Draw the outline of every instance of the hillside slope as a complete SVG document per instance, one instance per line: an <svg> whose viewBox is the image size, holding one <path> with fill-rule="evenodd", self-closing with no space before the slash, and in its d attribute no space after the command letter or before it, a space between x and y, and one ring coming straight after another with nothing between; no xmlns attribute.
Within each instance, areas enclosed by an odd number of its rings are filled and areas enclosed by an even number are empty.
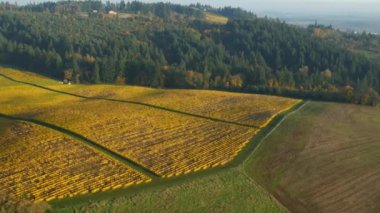
<svg viewBox="0 0 380 213"><path fill-rule="evenodd" d="M110 6L100 4L92 5L91 1L63 2L40 4L23 7L0 5L0 63L12 65L57 78L86 83L111 83L173 88L224 89L282 95L294 97L341 101L372 105L376 105L379 101L380 81L380 65L375 58L353 51L343 41L315 36L306 29L288 25L277 20L258 17L241 9L227 8L217 9L200 5L186 6L164 3L145 4L137 1L126 4L112 4L114 8L118 8L119 15L111 16L106 14ZM372 46L366 37L354 37L360 45L353 45L355 49L363 45ZM91 14L94 7L99 8L99 13ZM123 18L126 13L134 15L127 18Z"/></svg>
<svg viewBox="0 0 380 213"><path fill-rule="evenodd" d="M44 200L64 199L81 194L93 194L97 198L97 192L130 187L150 182L157 184L193 174L197 174L202 170L216 171L230 165L248 146L252 148L251 138L264 128L279 114L288 110L301 101L293 99L269 96L210 91L184 90L169 90L127 86L99 85L69 85L31 73L7 68L0 68L0 90L1 100L0 117L28 124L23 127L6 128L0 144L3 148L0 155L8 165L21 166L17 158L20 153L18 145L26 149L24 152L42 149L49 153L54 151L54 143L61 141L41 131L32 131L30 124L56 131L64 138L75 139L76 143L84 145L108 159L126 164L128 169L125 173L128 178L123 178L128 182L122 182L117 178L122 176L111 176L99 174L98 183L87 178L88 184L77 186L88 172L99 173L84 165L82 169L74 164L72 168L64 164L52 163L53 157L38 163L36 168L29 166L28 174L35 174L22 179L28 185L10 181L10 176L5 175L0 177L0 183L4 189L17 191L16 196L30 194L31 199ZM67 176L67 179L72 185L63 189L58 185L53 184L51 189L41 184L41 180L55 183L56 174L53 178L39 170L45 161L46 166L45 171L55 171ZM63 140L62 145L71 146L70 150L75 157L71 161L81 158L81 153L75 153L78 149ZM8 166L0 167L6 174L13 174L17 169ZM68 154L61 148L56 150L58 161ZM93 168L99 164L109 165L108 161L103 160L95 161ZM136 170L142 174L141 178L131 172ZM223 188L219 183L217 187L223 195ZM109 172L106 167L101 167L103 173ZM117 173L123 175L121 168ZM253 188L247 191L256 190L254 183ZM19 140L14 139L19 134Z"/></svg>

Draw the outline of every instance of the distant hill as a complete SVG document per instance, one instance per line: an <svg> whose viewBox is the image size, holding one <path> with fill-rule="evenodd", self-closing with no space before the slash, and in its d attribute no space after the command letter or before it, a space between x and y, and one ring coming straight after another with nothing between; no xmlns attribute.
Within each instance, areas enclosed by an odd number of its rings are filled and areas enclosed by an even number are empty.
<svg viewBox="0 0 380 213"><path fill-rule="evenodd" d="M312 15L305 15L293 13L289 14L274 12L268 12L264 13L271 17L277 17L289 24L293 24L301 26L305 26L312 25L316 22L320 24L327 25L331 25L336 29L347 32L353 32L360 33L365 32L375 34L380 34L380 23L376 20L380 20L380 15L356 15L352 14L348 15L340 15L342 14L330 15L325 14L317 15L318 14Z"/></svg>
<svg viewBox="0 0 380 213"><path fill-rule="evenodd" d="M98 1L61 1L21 6L0 4L0 62L77 83L112 83L174 88L191 88L216 89L274 94L296 97L350 102L374 105L379 101L380 81L380 66L377 53L373 53L372 49L380 44L378 36L364 34L360 36L331 30L339 36L321 36L314 33L317 28L325 29L325 26L312 26L307 29L289 25L277 20L266 18L258 18L255 14L240 9L228 7L218 9L199 4L186 6L174 4L160 3L149 4L138 2L102 3Z"/></svg>

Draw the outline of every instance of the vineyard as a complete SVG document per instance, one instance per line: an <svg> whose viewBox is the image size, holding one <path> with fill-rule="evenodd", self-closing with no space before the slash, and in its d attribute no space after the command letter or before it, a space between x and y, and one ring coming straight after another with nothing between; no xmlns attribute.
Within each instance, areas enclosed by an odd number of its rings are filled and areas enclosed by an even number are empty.
<svg viewBox="0 0 380 213"><path fill-rule="evenodd" d="M112 150L116 151L125 157L136 161L159 175L171 176L178 174L224 164L231 160L245 145L258 129L237 126L203 120L154 109L116 103L109 103L105 101L82 101L77 103L67 103L62 107L57 107L40 112L35 118L57 124L80 134ZM54 116L64 114L69 116Z"/></svg>
<svg viewBox="0 0 380 213"><path fill-rule="evenodd" d="M197 90L167 90L130 86L93 85L84 87L76 85L67 86L57 85L57 82L46 78L43 85L50 89L54 89L82 96L136 101L170 109L186 112L205 117L214 118L246 125L258 127L263 127L274 117L278 114L291 108L294 104L300 101L288 98L282 98L264 95L233 93L215 91ZM27 82L40 84L34 74L29 77L14 70L6 69L1 72L15 79L28 79ZM36 90L34 87L27 90L33 89L33 93L42 93L38 99L45 97L46 91ZM61 102L65 99L66 100L73 98L69 96L61 96L55 100ZM11 82L0 78L2 85ZM52 104L50 100L43 104ZM50 96L55 94L48 92ZM25 91L20 88L20 92Z"/></svg>
<svg viewBox="0 0 380 213"><path fill-rule="evenodd" d="M106 86L102 85L100 86L90 86L91 89L78 87L76 88L70 88L70 92L77 94L86 96L134 100L135 101L151 104L157 106L183 111L198 115L234 122L245 125L256 126L258 127L266 124L268 117L275 117L279 112L291 108L297 101L287 98L280 98L271 96L250 94L234 93L221 92L217 91L181 90L172 90L146 89L142 90L141 87L124 87ZM126 92L131 90L134 92Z"/></svg>
<svg viewBox="0 0 380 213"><path fill-rule="evenodd" d="M149 178L130 168L104 156L82 145L74 140L61 135L48 129L25 123L16 122L12 122L7 128L0 139L0 184L2 188L20 197L25 197L41 201L67 197L71 197L76 195L119 188L150 181Z"/></svg>
<svg viewBox="0 0 380 213"><path fill-rule="evenodd" d="M43 121L73 132L94 142L105 149L110 150L148 170L159 177L166 178L177 176L213 167L223 166L235 158L257 132L264 127L278 114L291 108L299 100L268 96L208 91L184 90L168 90L126 86L96 85L63 85L56 81L31 74L10 69L0 69L0 86L1 106L0 113ZM103 153L98 153L82 145L77 141L37 126L22 124L22 128L15 128L22 133L14 132L15 127L8 128L0 141L1 151L0 158L14 167L1 165L0 169L5 171L0 178L0 185L13 192L17 188L16 194L20 196L24 193L30 193L38 200L45 199L49 200L66 196L128 186L132 184L145 182L156 177L146 177L133 169L118 163ZM29 161L33 166L19 163L33 156L40 149L44 155L36 157L36 161ZM13 177L18 175L31 174L23 177L28 180ZM68 176L60 182L56 178L63 178L62 173ZM58 184L49 186L52 181ZM22 157L15 159L22 152ZM13 146L9 145L12 140Z"/></svg>

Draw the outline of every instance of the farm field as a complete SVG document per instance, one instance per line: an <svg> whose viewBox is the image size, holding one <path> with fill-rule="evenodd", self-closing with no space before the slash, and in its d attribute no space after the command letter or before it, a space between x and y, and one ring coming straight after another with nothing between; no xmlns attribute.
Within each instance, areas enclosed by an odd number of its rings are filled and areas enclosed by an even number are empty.
<svg viewBox="0 0 380 213"><path fill-rule="evenodd" d="M311 16L320 10L327 16L342 16L350 22L358 19L349 17L362 8L373 14L375 3L365 4L320 0L309 7L303 2L268 1L256 4L252 1L218 1L64 0L16 0L0 2L0 213L38 213L159 212L313 213L380 213L380 61L380 33L355 31L349 28L340 30L333 25L325 25ZM277 17L293 16L287 13L305 13L312 25L298 26ZM334 14L334 8L339 8L340 13ZM295 5L298 10L289 10Z"/></svg>
<svg viewBox="0 0 380 213"><path fill-rule="evenodd" d="M141 186L131 191L122 191L110 193L103 193L102 196L93 195L76 199L68 200L60 200L52 202L52 212L62 213L77 212L158 212L195 212L270 212L272 213L289 212L274 199L263 189L259 187L241 171L237 169L226 169L210 174L187 178L167 184L162 184L154 186L146 187Z"/></svg>
<svg viewBox="0 0 380 213"><path fill-rule="evenodd" d="M251 126L262 127L266 125L268 121L268 117L274 117L279 113L287 110L298 102L293 99L287 98L278 98L271 96L250 94L234 93L229 93L217 91L181 90L176 89L170 90L159 90L147 89L143 90L139 87L131 87L135 92L133 94L125 92L127 88L119 87L112 88L112 92L110 92L111 88L105 90L104 85L100 86L91 86L91 96L109 98L126 99L180 111L186 112L198 115ZM84 88L70 88L70 92L81 95L88 95L88 89Z"/></svg>
<svg viewBox="0 0 380 213"><path fill-rule="evenodd" d="M57 107L51 110L47 109L43 113L33 117L55 124L78 133L124 156L137 162L160 176L172 176L217 166L223 165L232 160L256 133L258 129L230 125L222 123L201 120L168 112L162 112L155 109L143 108L117 103L109 103L105 101L85 101L73 104L66 103L64 107ZM53 116L57 115L69 114L65 117Z"/></svg>
<svg viewBox="0 0 380 213"><path fill-rule="evenodd" d="M0 113L21 118L37 120L60 127L57 131L27 122L0 119L0 160L5 163L0 166L0 185L17 196L52 201L53 211L63 212L105 210L111 208L114 212L137 211L150 211L154 209L165 209L169 211L179 211L185 207L189 209L194 202L198 206L194 211L257 211L284 212L288 209L293 212L376 212L380 207L378 203L380 170L378 163L380 148L380 111L376 108L343 104L309 102L277 125L267 136L260 135L260 145L244 164L219 170L214 168L223 166L235 159L251 140L279 114L298 104L299 100L267 96L209 91L183 90L167 90L128 86L94 85L62 85L57 81L30 73L9 69L0 69L0 88L1 104ZM154 174L150 176L103 153L68 135L66 131L75 133L117 154ZM273 194L286 208L285 208L269 195ZM139 184L152 181L149 187ZM203 174L194 172L211 169ZM270 194L255 183L263 186Z"/></svg>
<svg viewBox="0 0 380 213"><path fill-rule="evenodd" d="M75 97L14 82L16 86L12 89L8 88L3 90L5 98L11 89L13 94L18 94L16 98L12 96L4 99L5 105L2 109L3 113L7 114L28 116L52 123L80 134L124 156L137 162L160 176L168 177L205 169L226 164L236 156L256 133L260 128L234 125L228 123L211 121L207 119L202 119L145 106L126 103L112 102L105 100L97 100ZM250 100L252 104L250 108L246 102L245 116L254 120L255 116L261 123L265 123L264 117L269 120L277 113L282 111L279 106L274 107L278 110L263 115L262 108L257 107L260 97L254 95ZM266 106L274 105L277 99L279 104L283 104L283 109L287 109L299 101L267 96L261 103ZM199 105L208 108L208 104L201 105L203 101L210 100L213 93L199 94ZM226 111L233 117L242 111L231 109L237 102L230 101L230 108L226 107ZM71 89L91 91L92 86L76 86ZM63 85L51 86L52 82L44 83L51 88L56 89L63 88ZM216 95L216 100L227 102L228 97L224 99ZM224 93L224 96L235 98L236 94ZM176 99L180 99L180 94L175 95L168 94ZM75 94L82 95L83 91L77 93L70 91ZM128 88L124 88L124 93L128 93ZM162 104L170 98L162 99ZM34 95L30 96L29 87ZM16 103L21 99L24 104ZM149 98L152 93L148 88ZM169 101L168 107L174 103ZM104 86L103 91L107 90L107 86ZM4 78L0 81L10 81ZM192 100L197 98L191 95ZM182 104L187 101L178 101ZM198 104L192 101L187 103ZM241 99L248 95L242 95ZM179 93L182 91L173 91Z"/></svg>
<svg viewBox="0 0 380 213"><path fill-rule="evenodd" d="M379 212L380 208L380 123L380 110L375 108L362 106L328 103L311 102L298 112L294 114L282 123L273 133L263 140L246 165L246 169L251 176L271 193L292 212Z"/></svg>
<svg viewBox="0 0 380 213"><path fill-rule="evenodd" d="M117 154L154 174L158 177L167 178L225 165L233 160L244 148L260 129L268 124L276 115L298 103L298 100L276 97L231 93L206 91L160 90L139 87L100 85L91 86L81 85L63 85L56 81L36 75L11 69L0 69L0 79L1 113L12 116L42 121L58 127L61 132L73 132L78 135L92 141L100 146ZM211 108L219 105L225 105L225 113L219 112L213 115ZM239 101L243 102L240 107L235 107ZM195 107L186 107L186 102ZM178 104L171 99L179 99ZM32 137L24 140L37 140ZM226 117L217 117L224 114ZM216 117L207 117L212 115Z"/></svg>
<svg viewBox="0 0 380 213"><path fill-rule="evenodd" d="M72 85L68 86L64 85L57 85L57 81L35 75L37 74L21 72L11 69L2 69L0 73L17 80L25 81L29 83L34 83L48 88L86 97L95 97L101 99L106 99L127 100L139 103L144 103L169 109L201 116L209 118L213 118L255 127L262 127L266 125L270 119L274 117L281 112L287 110L300 101L294 99L262 95L235 93L215 91L199 90L180 90L176 89L170 90L156 89L133 86L93 85ZM14 86L21 85L4 79L0 79L4 84L10 84ZM39 78L43 79L41 82ZM64 97L67 99L71 97ZM47 94L54 95L52 93Z"/></svg>
<svg viewBox="0 0 380 213"><path fill-rule="evenodd" d="M39 90L32 96L28 95L26 87L30 86L14 88L13 93L18 95L17 99L3 100L9 103L13 100L20 101L24 103L5 104L1 113L26 116L52 123L80 134L124 156L137 162L161 176L172 176L208 168L214 166L223 165L233 159L255 133L257 129L198 119L148 107L144 107L121 103L115 103L99 100L89 100L69 97L69 101L60 98L67 98L62 94L56 94L47 97L44 90L41 94Z"/></svg>
<svg viewBox="0 0 380 213"><path fill-rule="evenodd" d="M120 188L151 180L150 178L143 175L138 172L99 153L72 139L71 139L49 129L27 123L0 119L0 124L6 123L0 133L0 188L13 196L20 197L25 197L29 199L40 201L67 197L99 191L109 190L113 188Z"/></svg>

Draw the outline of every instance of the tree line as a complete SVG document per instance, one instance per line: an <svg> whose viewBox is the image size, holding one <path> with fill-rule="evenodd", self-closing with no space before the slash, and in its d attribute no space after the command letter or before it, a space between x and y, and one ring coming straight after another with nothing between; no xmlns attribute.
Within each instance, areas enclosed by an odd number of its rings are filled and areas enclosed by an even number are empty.
<svg viewBox="0 0 380 213"><path fill-rule="evenodd" d="M327 30L322 26L312 26L306 29L288 25L278 20L258 17L251 13L238 8L221 8L217 9L199 4L187 6L165 3L148 4L135 1L114 3L95 1L62 1L57 3L51 2L18 6L7 3L0 3L0 63L12 65L61 79L65 78L77 83L113 83L172 88L193 88L230 90L282 95L297 97L375 105L379 102L380 80L380 65L376 58L351 50L357 47L367 47L380 40L375 36L353 36L349 34L341 33L339 39L326 36L315 36L322 34L317 29ZM228 24L224 25L209 23L204 17L205 12L223 15L229 18ZM117 16L97 16L85 15L94 11L105 13L111 10L119 12ZM355 40L356 47L348 46L350 40ZM130 14L124 19L120 14Z"/></svg>

